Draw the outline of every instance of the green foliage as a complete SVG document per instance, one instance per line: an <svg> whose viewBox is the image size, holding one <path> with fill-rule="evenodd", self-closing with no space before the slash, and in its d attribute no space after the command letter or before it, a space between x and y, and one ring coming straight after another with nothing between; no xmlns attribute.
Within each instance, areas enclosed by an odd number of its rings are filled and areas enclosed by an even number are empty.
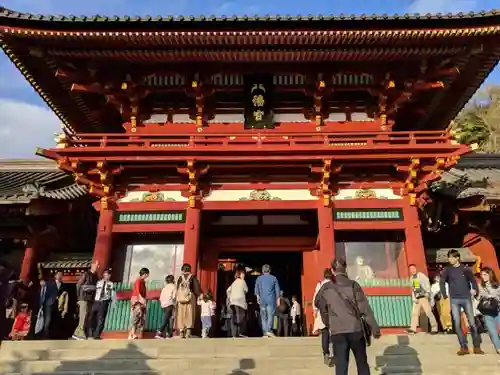
<svg viewBox="0 0 500 375"><path fill-rule="evenodd" d="M469 144L478 143L480 151L493 152L500 151L500 86L490 86L477 92L476 94L460 113L451 125L455 133L456 139L463 144Z"/></svg>

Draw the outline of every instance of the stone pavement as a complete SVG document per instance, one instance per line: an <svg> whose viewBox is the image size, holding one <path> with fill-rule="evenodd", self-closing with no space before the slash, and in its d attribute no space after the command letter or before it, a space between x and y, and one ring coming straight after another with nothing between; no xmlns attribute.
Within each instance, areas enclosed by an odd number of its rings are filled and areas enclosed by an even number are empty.
<svg viewBox="0 0 500 375"><path fill-rule="evenodd" d="M169 374L184 375L271 375L334 374L333 370L323 365L318 338L250 338L246 339L135 340L71 341L43 341L3 342L0 351L0 374L77 375L165 375ZM471 355L463 357L456 356L457 342L455 336L432 336L421 334L414 336L387 335L376 341L368 350L372 374L413 375L476 375L490 373L500 374L500 356L496 354L488 338L484 337L484 348L487 354L483 356ZM356 375L356 364L352 363L350 374Z"/></svg>

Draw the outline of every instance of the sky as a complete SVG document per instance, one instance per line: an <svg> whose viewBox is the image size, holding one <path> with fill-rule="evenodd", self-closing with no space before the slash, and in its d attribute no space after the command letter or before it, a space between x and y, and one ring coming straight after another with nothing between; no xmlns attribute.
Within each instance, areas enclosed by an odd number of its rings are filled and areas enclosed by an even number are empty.
<svg viewBox="0 0 500 375"><path fill-rule="evenodd" d="M177 0L173 1L155 0L85 0L81 1L61 0L2 0L0 5L12 10L37 14L116 15L142 16L147 15L227 15L257 14L261 15L272 14L311 15L326 14L371 14L438 13L479 11L500 8L500 0L318 0L310 1L288 0ZM54 134L60 130L60 122L33 90L7 58L0 52L0 158L26 158L35 157L33 153L37 146L48 148L54 146ZM500 84L500 68L498 68L489 76L485 84Z"/></svg>

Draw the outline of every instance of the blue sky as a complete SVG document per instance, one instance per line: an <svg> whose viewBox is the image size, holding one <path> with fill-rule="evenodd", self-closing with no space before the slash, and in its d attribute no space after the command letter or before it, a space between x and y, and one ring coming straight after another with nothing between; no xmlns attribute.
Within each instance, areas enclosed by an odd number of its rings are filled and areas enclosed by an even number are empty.
<svg viewBox="0 0 500 375"><path fill-rule="evenodd" d="M177 0L173 1L155 0L83 0L79 1L65 0L1 0L3 6L16 11L44 14L62 14L91 15L96 14L115 15L196 15L271 14L338 14L342 13L371 14L462 12L488 10L500 7L500 0L317 0L313 1L255 0ZM49 147L53 145L53 134L59 130L60 125L57 119L49 110L4 55L0 55L0 157L32 157L35 146ZM486 84L500 84L500 70L498 67L487 80Z"/></svg>

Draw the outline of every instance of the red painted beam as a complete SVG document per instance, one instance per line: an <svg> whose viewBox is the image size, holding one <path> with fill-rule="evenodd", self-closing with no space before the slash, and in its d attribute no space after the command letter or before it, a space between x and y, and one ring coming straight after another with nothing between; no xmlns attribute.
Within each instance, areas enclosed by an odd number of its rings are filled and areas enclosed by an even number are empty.
<svg viewBox="0 0 500 375"><path fill-rule="evenodd" d="M382 230L386 231L399 230L403 230L407 227L403 220L399 221L379 221L375 220L365 221L352 221L334 221L334 230L348 230L365 231Z"/></svg>
<svg viewBox="0 0 500 375"><path fill-rule="evenodd" d="M135 224L114 224L112 228L113 233L123 233L158 232L179 232L181 233L185 231L185 223L143 223L139 224L133 223Z"/></svg>

